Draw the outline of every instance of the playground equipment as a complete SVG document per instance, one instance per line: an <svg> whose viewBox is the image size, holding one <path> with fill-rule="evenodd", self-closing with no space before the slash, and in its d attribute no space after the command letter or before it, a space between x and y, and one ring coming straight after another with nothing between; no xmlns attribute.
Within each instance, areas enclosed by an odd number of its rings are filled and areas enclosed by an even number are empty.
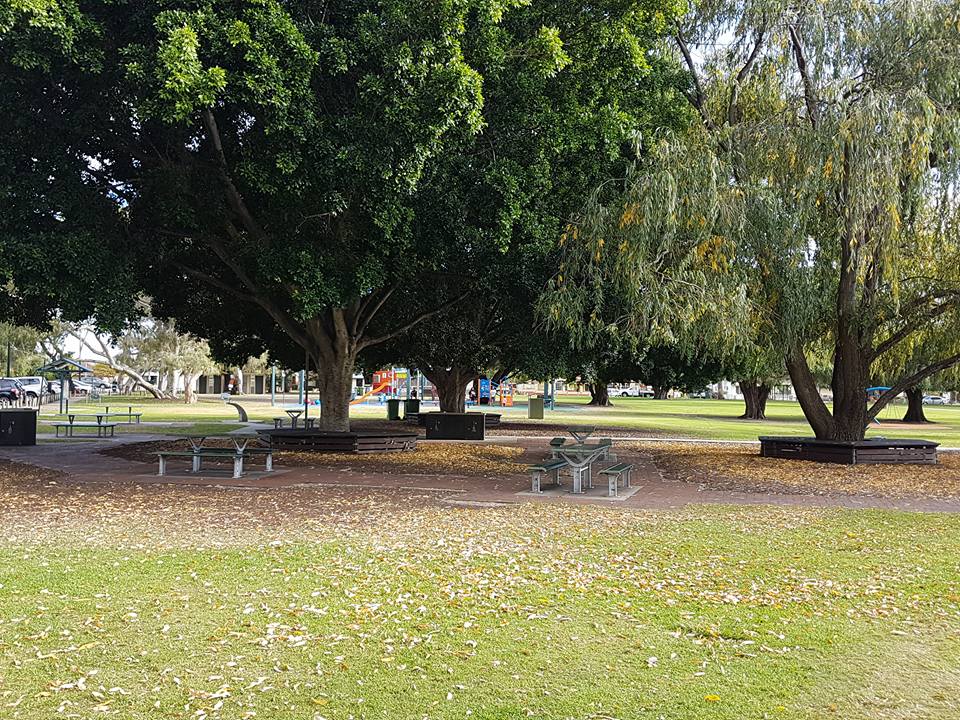
<svg viewBox="0 0 960 720"><path fill-rule="evenodd" d="M891 388L884 386L874 386L866 389L866 399L868 403L873 403L885 392ZM877 425L881 424L881 415L884 420L896 419L896 411L889 402L873 420Z"/></svg>
<svg viewBox="0 0 960 720"><path fill-rule="evenodd" d="M351 404L356 404L364 402L370 397L385 391L390 387L390 380L386 380L374 387L369 391L351 401Z"/></svg>

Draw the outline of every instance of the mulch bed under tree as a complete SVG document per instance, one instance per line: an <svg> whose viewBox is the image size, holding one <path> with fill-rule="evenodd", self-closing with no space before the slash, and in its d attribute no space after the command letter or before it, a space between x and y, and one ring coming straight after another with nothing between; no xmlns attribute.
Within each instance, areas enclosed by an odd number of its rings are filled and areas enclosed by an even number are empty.
<svg viewBox="0 0 960 720"><path fill-rule="evenodd" d="M782 494L866 496L898 498L960 498L960 453L939 453L939 465L842 465L761 457L756 445L681 443L638 443L634 447L639 451L652 457L667 479L696 483L710 490L728 490Z"/></svg>
<svg viewBox="0 0 960 720"><path fill-rule="evenodd" d="M278 451L274 455L274 462L278 466L344 470L348 469L362 472L411 475L438 474L468 476L498 476L522 473L526 470L520 459L525 449L515 446L460 443L422 444L413 452L382 453L367 455ZM186 450L188 442L182 438L150 442L125 444L103 450L102 454L145 463L156 463L156 452ZM232 448L231 441L224 439L210 439L205 446Z"/></svg>

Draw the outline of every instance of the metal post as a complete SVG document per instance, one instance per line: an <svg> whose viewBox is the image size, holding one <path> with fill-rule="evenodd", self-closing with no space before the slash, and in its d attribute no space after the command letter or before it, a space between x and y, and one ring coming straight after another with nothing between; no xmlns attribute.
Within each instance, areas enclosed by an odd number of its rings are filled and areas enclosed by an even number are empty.
<svg viewBox="0 0 960 720"><path fill-rule="evenodd" d="M307 424L309 401L309 390L308 386L309 380L310 360L311 360L309 352L305 352L304 386L303 385L304 393L304 428L306 428Z"/></svg>
<svg viewBox="0 0 960 720"><path fill-rule="evenodd" d="M298 405L303 403L304 371L300 370L298 377L299 378L298 387Z"/></svg>
<svg viewBox="0 0 960 720"><path fill-rule="evenodd" d="M406 399L410 400L411 382L411 369L407 367L406 372Z"/></svg>
<svg viewBox="0 0 960 720"><path fill-rule="evenodd" d="M270 392L271 404L272 408L275 404L276 378L276 365L271 366L271 387Z"/></svg>
<svg viewBox="0 0 960 720"><path fill-rule="evenodd" d="M6 355L6 376L10 377L12 373L11 370L11 356L12 344L10 339L8 338L7 342Z"/></svg>

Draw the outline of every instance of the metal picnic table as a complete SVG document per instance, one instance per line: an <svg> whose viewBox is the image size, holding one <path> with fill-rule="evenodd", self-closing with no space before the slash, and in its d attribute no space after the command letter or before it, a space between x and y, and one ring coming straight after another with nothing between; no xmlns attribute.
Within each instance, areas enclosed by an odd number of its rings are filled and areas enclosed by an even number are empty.
<svg viewBox="0 0 960 720"><path fill-rule="evenodd" d="M592 471L592 465L599 457L609 451L610 446L602 444L591 445L580 443L560 449L559 454L572 470L573 484L572 493L577 494L583 494L584 476L586 476L586 487L593 488Z"/></svg>
<svg viewBox="0 0 960 720"><path fill-rule="evenodd" d="M297 426L299 417L303 414L303 410L285 410L286 414L290 417L291 421L291 428L296 430Z"/></svg>
<svg viewBox="0 0 960 720"><path fill-rule="evenodd" d="M251 438L232 435L226 436L211 436L223 439L228 438L232 441L234 449L214 447L204 447L204 443L210 436L202 435L192 435L186 437L191 447L191 452L163 451L157 452L160 464L158 475L166 475L166 461L168 457L185 456L191 458L191 470L196 473L201 472L203 458L216 458L231 459L233 463L233 475L234 479L242 477L245 459L254 454L263 454L266 459L266 471L271 472L273 468L272 463L272 448L256 448L248 449L247 446Z"/></svg>
<svg viewBox="0 0 960 720"><path fill-rule="evenodd" d="M134 413L134 408L140 409L140 406L134 405L119 405L104 405L105 410L105 414L110 414L110 407L125 408L129 423L133 423L136 417L135 421L138 425L141 421L141 417L142 413ZM121 413L115 413L118 415Z"/></svg>
<svg viewBox="0 0 960 720"><path fill-rule="evenodd" d="M596 428L593 426L581 426L577 427L572 427L568 428L568 432L574 439L578 443L583 444L595 432Z"/></svg>
<svg viewBox="0 0 960 720"><path fill-rule="evenodd" d="M191 445L191 448L195 451L203 449L203 443L209 438L213 437L217 439L230 439L233 443L236 451L241 452L245 449L251 438L247 437L233 435L223 436L192 435L187 438Z"/></svg>

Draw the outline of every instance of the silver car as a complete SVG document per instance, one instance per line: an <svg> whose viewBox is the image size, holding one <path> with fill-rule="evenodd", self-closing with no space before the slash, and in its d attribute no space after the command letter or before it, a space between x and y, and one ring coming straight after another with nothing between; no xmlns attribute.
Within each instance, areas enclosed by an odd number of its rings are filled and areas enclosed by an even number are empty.
<svg viewBox="0 0 960 720"><path fill-rule="evenodd" d="M39 376L29 376L16 378L22 385L28 398L36 399L43 395L46 384L46 380Z"/></svg>

